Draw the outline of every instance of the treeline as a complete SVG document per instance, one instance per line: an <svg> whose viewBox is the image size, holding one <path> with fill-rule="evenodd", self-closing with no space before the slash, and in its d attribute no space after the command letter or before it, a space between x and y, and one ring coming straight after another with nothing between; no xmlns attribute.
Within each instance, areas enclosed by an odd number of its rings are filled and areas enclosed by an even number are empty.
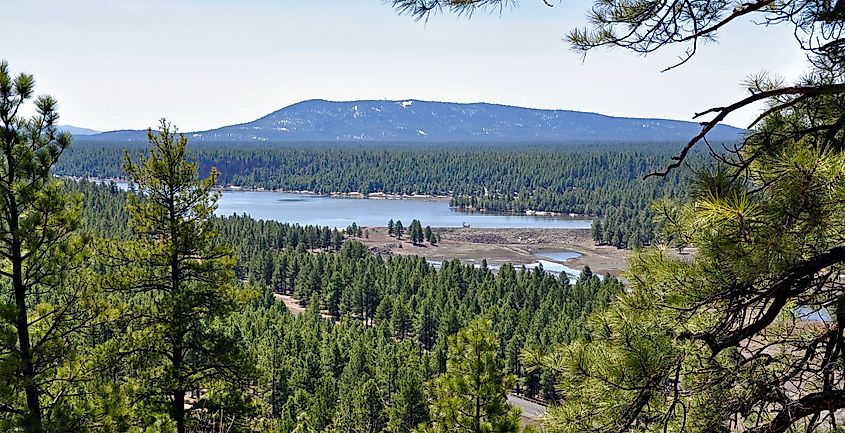
<svg viewBox="0 0 845 433"><path fill-rule="evenodd" d="M653 217L649 206L657 197L680 196L683 190L682 176L677 170L666 177L643 180L643 176L665 167L678 146L666 143L640 144L618 143L477 145L407 146L369 145L365 148L350 145L337 147L317 144L297 146L288 145L204 144L192 148L191 158L195 160L201 173L208 173L213 166L220 171L219 184L289 190L306 190L321 193L341 192L452 195L452 206L463 209L496 212L524 212L529 210L593 216L607 220L604 225L612 232L623 231L622 240L610 242L620 248L653 242L655 232L650 223ZM120 149L127 146L132 153L143 153L143 148L131 143L107 144L92 142L72 147L56 168L56 173L77 176L120 177ZM688 160L694 165L697 155Z"/></svg>
<svg viewBox="0 0 845 433"><path fill-rule="evenodd" d="M439 234L433 232L430 226L426 225L424 229L421 223L418 219L413 219L407 229L407 233L409 238L414 245L422 245L424 241L430 243L431 245L435 245L439 242L440 238ZM400 219L396 221L390 219L387 224L387 232L389 236L394 237L401 240L406 231L406 229Z"/></svg>
<svg viewBox="0 0 845 433"><path fill-rule="evenodd" d="M269 220L256 220L246 215L232 215L221 217L214 216L209 218L210 226L219 236L218 241L233 249L243 256L253 256L264 251L289 248L299 251L336 251L340 249L344 239L343 233L334 228L309 225L303 226ZM98 183L83 179L76 181L65 180L64 187L71 194L78 194L81 198L85 216L82 226L84 232L101 237L124 238L130 236L129 215L126 209L126 191L121 190L114 182Z"/></svg>

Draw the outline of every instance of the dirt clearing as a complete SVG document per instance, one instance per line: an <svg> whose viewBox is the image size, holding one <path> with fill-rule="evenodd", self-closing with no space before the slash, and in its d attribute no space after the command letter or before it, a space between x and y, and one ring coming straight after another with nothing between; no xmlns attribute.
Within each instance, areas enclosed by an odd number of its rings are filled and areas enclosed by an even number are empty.
<svg viewBox="0 0 845 433"><path fill-rule="evenodd" d="M627 261L630 251L617 249L611 246L596 246L589 235L589 230L567 229L549 229L501 228L497 229L475 228L437 228L432 230L441 236L441 242L434 246L427 243L416 247L409 240L407 234L401 240L388 236L386 227L365 229L369 237L355 238L368 246L376 254L416 255L425 256L428 260L441 262L446 260L459 259L467 263L479 263L485 258L489 265L497 266L509 262L515 265L532 264L542 260L560 263L575 269L590 266L594 273L608 273L618 276L627 269ZM563 252L564 251L578 252L581 257L565 260L546 257L544 254Z"/></svg>

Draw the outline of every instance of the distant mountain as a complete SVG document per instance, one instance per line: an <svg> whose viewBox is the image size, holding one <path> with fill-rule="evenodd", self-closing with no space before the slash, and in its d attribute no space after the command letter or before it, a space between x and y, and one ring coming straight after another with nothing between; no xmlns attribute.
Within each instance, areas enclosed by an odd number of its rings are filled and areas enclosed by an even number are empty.
<svg viewBox="0 0 845 433"><path fill-rule="evenodd" d="M564 110L534 109L484 103L455 103L412 100L398 101L362 101L336 102L321 100L309 100L291 105L251 122L187 134L192 141L225 142L265 141L270 142L347 142L354 141L377 142L528 142L555 141L670 141L687 140L700 131L699 123L673 120L612 117L599 114ZM735 141L744 130L721 124L708 133L708 138L715 141ZM96 135L90 138L100 140L146 140L145 131L115 131Z"/></svg>
<svg viewBox="0 0 845 433"><path fill-rule="evenodd" d="M57 128L60 131L64 132L68 132L76 136L85 136L97 134L101 132L96 130L85 128L77 127L69 125L58 125Z"/></svg>

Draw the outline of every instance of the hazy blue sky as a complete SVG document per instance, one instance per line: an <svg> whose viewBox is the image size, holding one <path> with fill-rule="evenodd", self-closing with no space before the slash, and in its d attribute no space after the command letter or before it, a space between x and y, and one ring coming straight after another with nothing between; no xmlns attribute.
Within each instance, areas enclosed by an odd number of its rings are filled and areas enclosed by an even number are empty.
<svg viewBox="0 0 845 433"><path fill-rule="evenodd" d="M381 0L101 0L0 0L3 22L0 28L0 58L8 59L13 70L35 74L38 92L58 97L63 123L98 129L147 128L163 115L187 132L247 121L303 99L421 99L466 102L484 101L532 107L570 109L615 115L690 119L694 112L744 96L739 83L750 74L768 71L793 79L799 76L805 65L788 28L763 29L746 22L720 33L720 44L701 48L698 57L680 69L660 74L681 52L680 48L644 57L619 49L595 51L583 62L561 39L571 27L583 24L589 1L572 0L548 9L540 0L521 0L520 7L492 15L478 14L470 20L447 15L435 16L426 24L398 15ZM742 127L755 113L747 111L727 120Z"/></svg>

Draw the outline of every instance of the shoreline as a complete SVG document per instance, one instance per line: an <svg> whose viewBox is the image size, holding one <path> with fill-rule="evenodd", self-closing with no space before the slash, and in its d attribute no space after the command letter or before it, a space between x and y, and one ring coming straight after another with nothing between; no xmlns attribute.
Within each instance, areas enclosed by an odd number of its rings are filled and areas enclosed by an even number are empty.
<svg viewBox="0 0 845 433"><path fill-rule="evenodd" d="M381 192L376 192L365 194L358 192L335 192L323 193L305 190L268 189L261 187L244 187L236 185L214 186L211 190L225 192L273 192L338 198L351 199L394 200L414 200L444 202L452 199L453 195L419 194L397 194ZM546 211L529 209L522 211L500 211L481 209L470 207L454 207L455 211L472 214L476 213L480 214L549 217L564 217L587 220L596 218L595 216L553 211ZM113 182L118 183L127 183L127 179L71 176L67 175L58 175L57 178L77 181L85 179L92 182L103 183Z"/></svg>
<svg viewBox="0 0 845 433"><path fill-rule="evenodd" d="M479 264L485 258L490 266L500 266L506 263L511 263L516 267L538 263L542 260L563 265L579 272L584 266L590 266L594 273L601 274L608 273L618 277L623 275L628 269L628 262L631 252L610 246L599 246L594 243L586 229L539 228L535 229L501 228L431 228L442 237L439 244L433 245L426 243L414 245L406 238L400 240L388 235L385 227L369 227L366 237L349 237L366 245L372 253L386 255L415 255L422 256L431 261L443 261L457 259L465 263ZM570 252L579 254L580 256L564 259L548 257L544 254Z"/></svg>

